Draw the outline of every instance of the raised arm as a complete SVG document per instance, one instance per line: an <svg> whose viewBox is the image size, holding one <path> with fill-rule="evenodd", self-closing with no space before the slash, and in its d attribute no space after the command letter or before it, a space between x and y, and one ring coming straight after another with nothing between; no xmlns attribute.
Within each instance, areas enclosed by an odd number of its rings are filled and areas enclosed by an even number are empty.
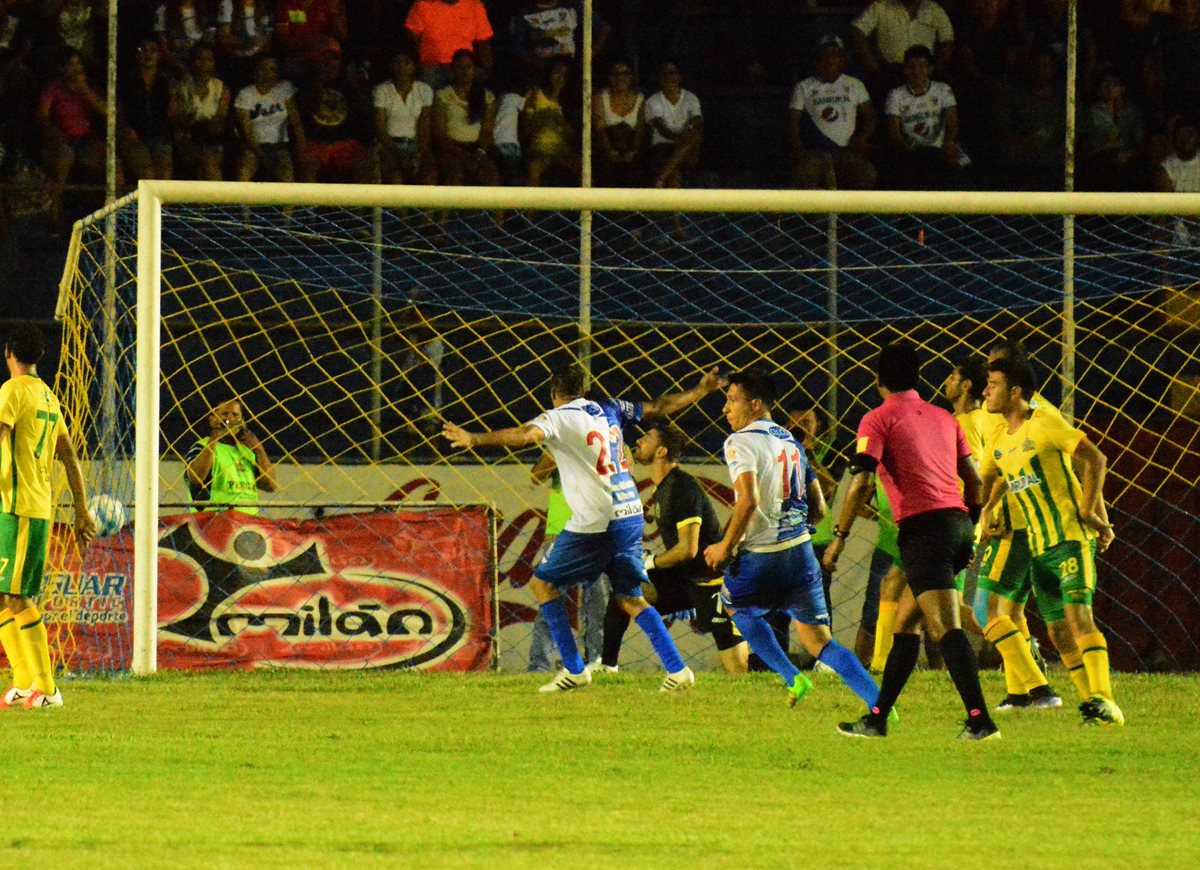
<svg viewBox="0 0 1200 870"><path fill-rule="evenodd" d="M718 374L718 369L714 367L704 374L697 386L684 392L666 395L644 405L643 410L643 417L668 417L703 398L711 392L722 388L726 382L724 378Z"/></svg>

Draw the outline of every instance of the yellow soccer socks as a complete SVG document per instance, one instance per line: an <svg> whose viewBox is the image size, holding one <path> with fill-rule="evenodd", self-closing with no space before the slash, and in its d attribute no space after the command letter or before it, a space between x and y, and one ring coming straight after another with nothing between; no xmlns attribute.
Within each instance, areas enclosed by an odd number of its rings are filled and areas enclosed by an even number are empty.
<svg viewBox="0 0 1200 870"><path fill-rule="evenodd" d="M1109 701L1113 700L1110 678L1109 658L1106 639L1099 631L1077 637L1077 642L1089 683L1091 696L1097 695Z"/></svg>
<svg viewBox="0 0 1200 870"><path fill-rule="evenodd" d="M892 601L880 601L874 640L874 648L870 670L876 672L882 672L884 668L893 643L893 632L898 602Z"/></svg>
<svg viewBox="0 0 1200 870"><path fill-rule="evenodd" d="M989 620L984 632L984 637L997 648L1004 660L1006 682L1010 694L1029 694L1031 690L1047 685L1048 681L1035 662L1027 642L1012 619L1006 616L997 616Z"/></svg>
<svg viewBox="0 0 1200 870"><path fill-rule="evenodd" d="M12 685L21 689L29 689L33 687L31 674L21 645L20 631L16 618L9 608L0 609L0 642L8 659L12 673Z"/></svg>
<svg viewBox="0 0 1200 870"><path fill-rule="evenodd" d="M48 696L55 694L56 688L48 645L48 636L42 615L36 606L31 603L26 609L15 615L15 621L17 625L20 638L19 644L27 666L32 676L33 687Z"/></svg>

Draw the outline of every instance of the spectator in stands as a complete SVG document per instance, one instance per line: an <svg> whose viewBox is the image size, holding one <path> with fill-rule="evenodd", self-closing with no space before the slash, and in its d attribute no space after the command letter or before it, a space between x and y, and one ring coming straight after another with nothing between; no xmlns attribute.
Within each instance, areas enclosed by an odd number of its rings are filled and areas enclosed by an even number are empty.
<svg viewBox="0 0 1200 870"><path fill-rule="evenodd" d="M486 74L491 72L492 66L491 42L493 31L482 0L416 0L405 21L405 26L416 42L420 78L438 91L452 80L451 65L456 54L463 49L469 51Z"/></svg>
<svg viewBox="0 0 1200 870"><path fill-rule="evenodd" d="M526 95L509 89L500 95L497 101L496 117L493 134L493 156L499 173L501 184L508 186L524 185L526 179L520 137L520 123L521 115L526 103Z"/></svg>
<svg viewBox="0 0 1200 870"><path fill-rule="evenodd" d="M694 168L698 164L703 137L703 124L700 100L695 94L682 88L682 76L676 64L668 60L660 68L660 89L647 99L645 106L645 121L651 133L649 159L654 186L660 188L681 188L684 171Z"/></svg>
<svg viewBox="0 0 1200 870"><path fill-rule="evenodd" d="M460 49L454 53L451 65L452 83L436 92L433 109L432 136L437 151L442 184L460 185L469 179L479 184L492 185L499 183L499 174L489 154L494 129L496 109L494 95L480 82L480 71L470 50Z"/></svg>
<svg viewBox="0 0 1200 870"><path fill-rule="evenodd" d="M215 55L212 47L202 44L193 51L190 73L179 84L175 91L170 113L179 165L189 174L199 179L218 181L223 179L224 144L226 137L231 100L230 90L221 80L215 77Z"/></svg>
<svg viewBox="0 0 1200 870"><path fill-rule="evenodd" d="M269 5L272 0L219 0L216 37L217 41L219 67L233 86L252 79L254 70L261 59L270 54L273 31L273 19Z"/></svg>
<svg viewBox="0 0 1200 870"><path fill-rule="evenodd" d="M1082 159L1079 172L1080 190L1146 190L1148 185L1144 156L1145 126L1141 108L1132 103L1121 77L1111 73L1101 80L1097 99L1090 105L1081 125L1080 150Z"/></svg>
<svg viewBox="0 0 1200 870"><path fill-rule="evenodd" d="M565 116L562 104L562 96L567 84L569 63L560 59L553 62L547 67L540 85L531 89L524 102L521 116L522 148L527 164L527 185L541 187L546 171L560 169L571 183L579 183L580 163L575 131Z"/></svg>
<svg viewBox="0 0 1200 870"><path fill-rule="evenodd" d="M76 52L87 69L99 66L97 47L100 43L97 37L99 23L106 17L107 7L105 0L48 0L42 11L47 21L46 32L53 34L55 38L53 48L63 48Z"/></svg>
<svg viewBox="0 0 1200 870"><path fill-rule="evenodd" d="M187 62L196 47L202 43L213 45L216 37L217 18L215 4L206 0L174 0L158 3L155 8L153 30L159 46L162 62L173 74L181 76L187 72Z"/></svg>
<svg viewBox="0 0 1200 870"><path fill-rule="evenodd" d="M840 37L830 34L820 38L815 74L798 83L794 89L790 104L788 134L795 185L801 188L860 189L874 187L877 173L867 157L875 124L875 114L865 85L859 80L844 73L845 62L844 45Z"/></svg>
<svg viewBox="0 0 1200 870"><path fill-rule="evenodd" d="M399 51L392 60L392 77L376 86L373 92L376 140L379 150L382 179L387 184L415 183L420 184L436 184L437 168L431 152L433 91L428 84L416 80L416 60L410 51Z"/></svg>
<svg viewBox="0 0 1200 870"><path fill-rule="evenodd" d="M172 177L174 161L170 120L170 108L175 95L175 84L162 67L160 42L148 37L137 47L135 67L121 79L119 94L121 109L119 129L120 154L132 179L168 179Z"/></svg>
<svg viewBox="0 0 1200 870"><path fill-rule="evenodd" d="M373 113L369 86L365 73L357 65L343 63L341 49L331 43L311 70L295 101L305 133L305 148L298 152L300 180L305 182L328 181L347 183L369 183L377 174L373 150L368 146L374 139Z"/></svg>
<svg viewBox="0 0 1200 870"><path fill-rule="evenodd" d="M59 76L42 92L38 110L38 119L42 134L43 162L50 179L50 221L57 223L61 215L62 188L76 167L83 169L96 180L103 177L106 151L103 129L100 123L107 113L105 104L87 80L82 54L69 49L61 63ZM119 165L118 178L123 180Z"/></svg>
<svg viewBox="0 0 1200 870"><path fill-rule="evenodd" d="M1016 69L1028 49L1028 34L1023 26L1023 19L1015 14L1010 0L972 0L965 9L965 15L956 28L952 79L955 92L960 104L960 124L965 140L980 144L986 139L992 114L996 108L999 83ZM983 161L984 153L975 155Z"/></svg>
<svg viewBox="0 0 1200 870"><path fill-rule="evenodd" d="M1160 118L1170 118L1180 113L1191 114L1200 103L1200 0L1172 0L1170 17L1164 17L1157 24L1152 40L1148 68L1147 91L1154 109Z"/></svg>
<svg viewBox="0 0 1200 870"><path fill-rule="evenodd" d="M247 426L241 401L235 398L220 403L208 414L209 435L198 440L190 447L185 457L186 468L185 479L192 502L213 502L206 510L223 510L232 508L245 513L255 514L259 512L259 491L274 492L278 490L273 465L258 435Z"/></svg>
<svg viewBox="0 0 1200 870"><path fill-rule="evenodd" d="M592 102L595 164L598 184L607 187L638 187L644 182L643 159L646 140L645 97L636 88L634 72L630 64L620 60L612 66L608 78L609 86L595 94Z"/></svg>
<svg viewBox="0 0 1200 870"><path fill-rule="evenodd" d="M280 79L278 61L269 56L259 60L254 83L243 88L237 94L234 105L243 148L238 167L238 179L244 181L253 180L261 170L272 181L289 182L295 180L295 165L292 153L293 145L298 153L304 153L306 142L295 100L296 89L290 81Z"/></svg>
<svg viewBox="0 0 1200 870"><path fill-rule="evenodd" d="M885 108L893 181L896 189L953 189L963 184L963 168L970 163L958 142L958 122L956 102L952 89L943 82L932 80L933 60L931 51L923 45L913 45L905 53L904 70L905 84L890 91Z"/></svg>
<svg viewBox="0 0 1200 870"><path fill-rule="evenodd" d="M509 21L512 70L526 87L535 87L544 82L550 65L555 61L567 61L569 74L561 101L568 121L579 125L582 105L581 70L577 61L582 47L583 20L581 4L572 0L568 3L557 0L521 0ZM613 29L598 15L593 6L593 59L601 57Z"/></svg>
<svg viewBox="0 0 1200 870"><path fill-rule="evenodd" d="M992 185L999 189L1034 190L1062 190L1064 182L1065 83L1048 48L1035 48L1027 70L1018 70L1001 81L990 134L986 140L995 144L990 161L993 167Z"/></svg>
<svg viewBox="0 0 1200 870"><path fill-rule="evenodd" d="M341 53L342 45L348 34L348 22L343 0L277 0L275 14L274 47L281 61L281 73L284 77L300 82L312 70L324 67L331 52Z"/></svg>
<svg viewBox="0 0 1200 870"><path fill-rule="evenodd" d="M1160 192L1200 193L1200 126L1192 116L1176 116L1170 124L1172 152L1156 169L1152 188ZM1179 218L1174 221L1174 244L1180 246L1191 246L1200 236L1200 228L1195 220Z"/></svg>
<svg viewBox="0 0 1200 870"><path fill-rule="evenodd" d="M939 59L939 69L949 69L953 53L954 29L944 8L933 0L874 0L852 23L850 34L851 46L872 90L877 95L884 94L903 79L902 67L906 50L915 45L922 45ZM873 47L867 40L873 36Z"/></svg>
<svg viewBox="0 0 1200 870"><path fill-rule="evenodd" d="M36 153L36 133L35 122L39 92L36 75L33 68L35 40L38 36L38 18L32 0L0 0L0 105L5 109L0 115L0 170L9 169L11 164L4 158L7 153L9 161Z"/></svg>

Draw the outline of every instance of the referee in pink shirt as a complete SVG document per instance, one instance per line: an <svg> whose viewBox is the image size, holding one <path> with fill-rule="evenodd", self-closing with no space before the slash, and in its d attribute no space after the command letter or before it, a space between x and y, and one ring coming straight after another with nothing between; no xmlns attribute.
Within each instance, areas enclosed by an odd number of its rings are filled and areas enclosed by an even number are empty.
<svg viewBox="0 0 1200 870"><path fill-rule="evenodd" d="M917 391L921 367L916 349L909 343L895 343L882 348L876 366L877 387L884 403L866 414L859 425L852 484L824 557L826 568L833 570L853 523L874 488L873 474L879 473L898 525L900 556L916 606L908 597L896 615L894 644L885 666L878 703L858 721L838 724L840 734L858 737L886 737L888 715L917 662L920 644L919 628L923 616L927 638L938 642L948 670L968 713L960 738L970 740L999 739L1001 734L989 715L979 682L977 660L959 620L961 594L954 577L971 562L974 542L973 528L982 502L982 484L960 425L950 413L921 399Z"/></svg>

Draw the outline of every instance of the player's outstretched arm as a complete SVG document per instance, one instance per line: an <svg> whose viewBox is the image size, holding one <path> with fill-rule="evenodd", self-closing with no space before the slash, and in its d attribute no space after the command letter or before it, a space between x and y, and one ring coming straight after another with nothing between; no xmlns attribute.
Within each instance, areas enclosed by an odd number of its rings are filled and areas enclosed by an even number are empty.
<svg viewBox="0 0 1200 870"><path fill-rule="evenodd" d="M665 395L643 406L643 417L668 417L688 406L697 402L713 391L723 388L727 383L724 377L718 374L718 368L715 367L704 373L696 387L683 392Z"/></svg>
<svg viewBox="0 0 1200 870"><path fill-rule="evenodd" d="M499 446L518 448L540 443L545 439L545 434L540 427L530 424L498 430L472 433L455 424L446 422L443 427L442 435L454 448L467 449L488 446Z"/></svg>

